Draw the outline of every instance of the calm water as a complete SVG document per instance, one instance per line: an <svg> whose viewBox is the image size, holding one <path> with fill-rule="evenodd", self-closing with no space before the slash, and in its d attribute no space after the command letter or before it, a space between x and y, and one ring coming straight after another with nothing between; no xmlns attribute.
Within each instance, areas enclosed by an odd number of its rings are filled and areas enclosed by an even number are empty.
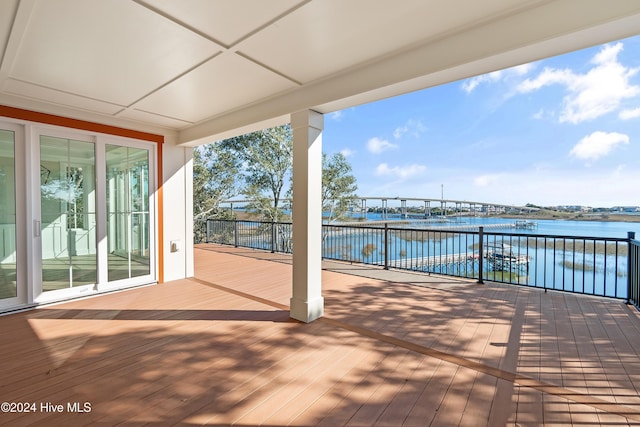
<svg viewBox="0 0 640 427"><path fill-rule="evenodd" d="M629 231L636 232L636 238L640 239L640 216L634 216L638 221L631 222L591 221L557 220L531 220L537 223L538 227L532 230L496 229L493 231L499 231L514 232L526 234L548 234L574 236L589 237L609 237L626 238ZM514 224L516 219L489 217L447 217L447 222L434 222L432 223L420 222L420 228L446 228L447 226L470 225L483 226L493 224ZM382 220L381 214L367 214L368 220ZM389 219L389 222L399 219L398 216Z"/></svg>
<svg viewBox="0 0 640 427"><path fill-rule="evenodd" d="M489 217L432 217L430 221L417 220L410 224L398 224L398 228L411 228L415 231L391 231L386 242L383 230L357 227L332 227L323 238L323 257L379 265L383 265L386 257L393 267L466 277L476 277L481 262L487 280L621 298L625 298L627 293L628 251L627 241L617 242L596 240L592 238L611 238L626 239L629 232L636 232L636 239L640 240L640 214L634 222L553 220L531 220L538 225L533 229L518 229L514 227L494 228L489 226L497 224L515 225L516 219ZM477 229L480 225L486 227L482 246L487 248L508 245L510 252L518 257L526 257L528 261L517 266L501 264L486 257L481 258L477 256L479 244ZM465 254L470 252L476 254L473 258L460 262L447 262L447 254ZM413 260L437 259L442 261L417 266L412 264ZM451 230L455 233L422 233L419 229L434 230ZM382 214L367 214L367 220L382 221ZM390 215L386 220L393 229L393 221L400 220L400 215ZM550 238L546 236L574 236L566 239ZM268 238L263 243L268 246Z"/></svg>
<svg viewBox="0 0 640 427"><path fill-rule="evenodd" d="M498 224L515 224L515 219L488 217L446 217L427 222L417 221L411 225L403 225L402 228L455 230L459 227L486 227L484 245L507 244L516 255L527 257L530 261L517 267L509 266L499 266L489 260L482 261L488 279L541 287L625 298L627 291L627 244L579 239L579 237L612 238L627 238L629 231L636 233L636 238L640 238L640 216L636 222L582 221L560 220L533 220L537 225L536 229L492 228L487 226ZM342 259L381 265L384 261L384 247L388 249L388 257L393 266L413 269L410 259L441 258L445 255L477 251L477 234L460 232L452 235L435 233L422 234L418 231L405 233L397 232L390 233L387 245L383 240L383 233L363 230L342 234L332 235L325 239L325 257ZM478 259L460 264L444 262L429 266L421 265L417 270L471 277L477 273ZM532 238L536 235L573 236L577 239ZM381 214L368 214L368 220L382 220ZM502 233L531 235L531 238L506 236ZM391 227L399 215L387 219Z"/></svg>

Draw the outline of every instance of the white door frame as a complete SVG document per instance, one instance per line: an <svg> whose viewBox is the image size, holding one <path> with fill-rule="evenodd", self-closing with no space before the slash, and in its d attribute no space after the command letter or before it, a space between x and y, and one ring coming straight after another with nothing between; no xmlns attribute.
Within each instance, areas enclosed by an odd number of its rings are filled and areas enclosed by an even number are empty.
<svg viewBox="0 0 640 427"><path fill-rule="evenodd" d="M15 236L16 280L16 296L14 297L0 299L0 310L3 310L19 306L26 305L30 298L29 291L26 286L28 282L27 277L27 247L25 239L21 238L26 234L26 175L25 132L24 126L14 123L2 120L0 123L0 130L6 130L14 133L14 180L15 202Z"/></svg>
<svg viewBox="0 0 640 427"><path fill-rule="evenodd" d="M127 287L156 283L159 277L158 249L158 193L159 185L157 172L160 147L156 142L37 122L16 118L2 117L0 121L0 129L14 132L15 229L16 289L16 297L0 299L0 313L65 299L69 299ZM95 146L95 198L97 269L96 283L72 288L46 292L42 292L42 251L41 220L40 135L90 142ZM149 156L148 194L149 198L149 274L110 282L108 280L108 267L106 179L106 157L105 148L107 144L148 150Z"/></svg>

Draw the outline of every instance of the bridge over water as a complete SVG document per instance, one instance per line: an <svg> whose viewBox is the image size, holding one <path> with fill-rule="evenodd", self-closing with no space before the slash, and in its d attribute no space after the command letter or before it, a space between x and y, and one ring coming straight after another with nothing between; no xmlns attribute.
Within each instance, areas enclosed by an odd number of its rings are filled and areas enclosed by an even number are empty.
<svg viewBox="0 0 640 427"><path fill-rule="evenodd" d="M437 215L447 214L450 211L458 215L469 214L473 215L480 214L484 214L489 215L510 212L515 212L524 213L538 211L539 209L533 207L501 204L485 202L451 199L396 197L372 196L359 197L362 212L366 213L368 211L367 204L371 201L380 201L382 219L386 219L389 214L389 202L400 202L399 213L402 218L423 218L432 216L435 210ZM422 212L418 213L408 211L408 202L418 203L422 204Z"/></svg>
<svg viewBox="0 0 640 427"><path fill-rule="evenodd" d="M381 221L394 217L402 219L423 219L432 217L452 214L457 215L494 215L511 212L518 213L529 213L539 211L539 209L534 207L502 204L497 203L439 198L426 198L375 196L358 196L356 201L353 213L356 217L360 215L364 218L370 209L374 209L381 214ZM232 211L235 207L249 204L251 200L224 200L220 205L229 205ZM292 199L283 199L284 204L290 203Z"/></svg>

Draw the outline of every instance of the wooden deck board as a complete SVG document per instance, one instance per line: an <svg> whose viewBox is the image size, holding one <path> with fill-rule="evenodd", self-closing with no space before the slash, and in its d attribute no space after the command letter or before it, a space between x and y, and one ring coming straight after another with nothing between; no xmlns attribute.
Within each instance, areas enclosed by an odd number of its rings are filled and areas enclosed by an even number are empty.
<svg viewBox="0 0 640 427"><path fill-rule="evenodd" d="M368 425L390 426L459 425L640 425L640 317L636 311L617 301L495 284L479 285L469 281L374 270L369 278L365 268L331 264L323 273L325 318L307 325L290 319L286 310L291 292L290 257L229 247L207 246L196 249L196 278L129 290L0 317L0 401L63 404L90 401L91 413L46 413L0 414L0 425L152 424L219 425Z"/></svg>

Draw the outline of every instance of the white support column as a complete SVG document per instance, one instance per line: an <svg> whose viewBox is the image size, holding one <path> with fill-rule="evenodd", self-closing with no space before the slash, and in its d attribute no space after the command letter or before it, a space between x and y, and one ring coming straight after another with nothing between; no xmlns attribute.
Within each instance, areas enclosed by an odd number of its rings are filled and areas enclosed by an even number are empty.
<svg viewBox="0 0 640 427"><path fill-rule="evenodd" d="M290 317L308 323L324 315L324 300L321 294L322 205L321 199L322 179L322 145L323 115L312 110L305 110L291 115L291 124L293 135L293 286L290 304Z"/></svg>

